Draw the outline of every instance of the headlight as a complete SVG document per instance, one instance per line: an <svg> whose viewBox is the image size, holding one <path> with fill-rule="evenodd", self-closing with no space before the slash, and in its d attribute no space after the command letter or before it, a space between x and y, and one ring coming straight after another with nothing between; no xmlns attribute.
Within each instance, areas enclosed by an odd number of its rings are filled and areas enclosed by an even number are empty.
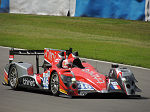
<svg viewBox="0 0 150 112"><path fill-rule="evenodd" d="M129 81L129 77L128 76L124 76L122 79L123 82L128 82Z"/></svg>
<svg viewBox="0 0 150 112"><path fill-rule="evenodd" d="M76 79L74 78L70 79L72 80L72 83L76 82Z"/></svg>
<svg viewBox="0 0 150 112"><path fill-rule="evenodd" d="M125 82L126 82L126 78L122 78L122 81Z"/></svg>

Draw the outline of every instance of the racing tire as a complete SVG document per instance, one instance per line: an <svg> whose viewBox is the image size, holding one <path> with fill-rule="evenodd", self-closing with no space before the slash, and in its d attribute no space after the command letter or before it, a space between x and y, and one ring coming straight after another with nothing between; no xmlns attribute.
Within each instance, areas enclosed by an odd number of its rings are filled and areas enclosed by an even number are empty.
<svg viewBox="0 0 150 112"><path fill-rule="evenodd" d="M52 94L56 96L59 96L59 78L57 72L54 72L51 77L50 82L50 89Z"/></svg>
<svg viewBox="0 0 150 112"><path fill-rule="evenodd" d="M16 90L17 88L18 90L18 74L17 69L15 65L12 65L9 72L9 83L12 89Z"/></svg>

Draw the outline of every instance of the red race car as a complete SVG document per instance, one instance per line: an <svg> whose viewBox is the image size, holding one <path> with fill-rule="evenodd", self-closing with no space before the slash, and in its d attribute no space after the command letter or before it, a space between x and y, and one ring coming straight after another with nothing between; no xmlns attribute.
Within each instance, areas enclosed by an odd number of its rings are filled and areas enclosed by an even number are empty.
<svg viewBox="0 0 150 112"><path fill-rule="evenodd" d="M112 65L112 67L108 75L104 75L100 73L98 73L96 69L91 65L88 63L84 61L82 62L79 57L77 52L72 52L72 47L68 50L59 50L47 48L43 49L45 50L17 50L11 49L10 51L9 60L9 64L7 64L4 70L4 85L8 85L12 87L10 88L17 89L22 86L24 87L31 88L36 88L50 90L54 96L55 95L80 96L84 96L90 93L90 94L99 93L122 93L128 95L135 95L135 92L139 92L141 91L135 84L137 81L134 76L132 72L129 69L125 68L119 68L118 65ZM32 64L21 62L14 62L14 55L35 55L36 57L36 67L37 71L38 72L34 73ZM44 55L44 61L42 66L39 66L39 55ZM43 67L44 73L39 73L39 67Z"/></svg>

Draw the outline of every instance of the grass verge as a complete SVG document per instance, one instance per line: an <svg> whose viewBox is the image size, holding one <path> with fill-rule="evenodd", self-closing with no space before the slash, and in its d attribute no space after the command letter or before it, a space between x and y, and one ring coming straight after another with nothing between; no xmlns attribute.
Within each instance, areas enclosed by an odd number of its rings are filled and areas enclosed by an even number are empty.
<svg viewBox="0 0 150 112"><path fill-rule="evenodd" d="M0 45L3 46L18 47L16 48L35 49L52 48L61 49L67 49L71 46L74 50L78 50L81 57L91 58L101 60L114 62L150 68L150 23L141 21L134 21L115 19L90 18L78 17L66 17L44 16L29 15L13 14L0 14Z"/></svg>

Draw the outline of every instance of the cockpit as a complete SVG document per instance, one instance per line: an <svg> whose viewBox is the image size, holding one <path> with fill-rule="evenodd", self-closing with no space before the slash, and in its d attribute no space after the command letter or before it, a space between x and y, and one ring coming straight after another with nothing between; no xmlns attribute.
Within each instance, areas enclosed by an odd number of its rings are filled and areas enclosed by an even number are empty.
<svg viewBox="0 0 150 112"><path fill-rule="evenodd" d="M78 52L74 52L72 53L71 51L67 51L66 54L66 59L64 58L61 59L57 65L57 67L62 68L72 68L77 67L83 69L85 68L82 64L81 60L79 59ZM63 54L64 57L64 53L59 53L62 54Z"/></svg>

